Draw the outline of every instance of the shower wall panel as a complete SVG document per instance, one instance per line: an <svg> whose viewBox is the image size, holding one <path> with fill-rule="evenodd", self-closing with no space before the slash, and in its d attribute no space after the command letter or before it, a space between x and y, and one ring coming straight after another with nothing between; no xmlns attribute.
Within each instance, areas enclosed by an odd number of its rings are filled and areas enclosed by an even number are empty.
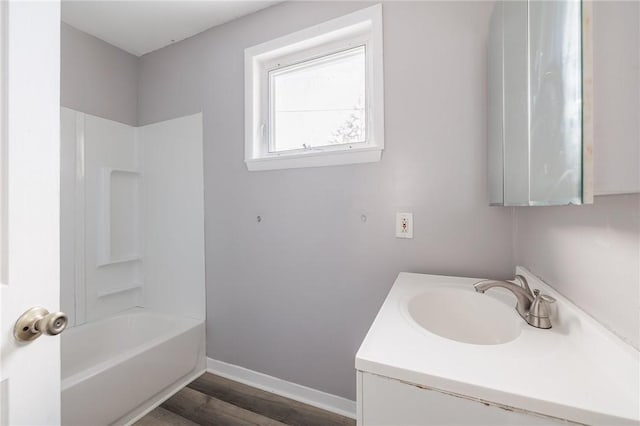
<svg viewBox="0 0 640 426"><path fill-rule="evenodd" d="M198 114L136 128L62 107L61 118L62 147L61 202L61 272L62 276L61 305L74 326L105 318L134 307L147 307L159 311L205 319L203 174L202 155L202 115Z"/></svg>
<svg viewBox="0 0 640 426"><path fill-rule="evenodd" d="M183 315L204 320L205 314L204 206L202 113L139 127L138 135L144 166L144 217L143 228L145 252L144 265L145 286L142 292L145 306L167 313Z"/></svg>
<svg viewBox="0 0 640 426"><path fill-rule="evenodd" d="M140 232L141 198L141 179L139 153L135 127L68 109L62 107L62 187L61 242L63 286L61 292L62 306L72 319L73 326L107 317L119 312L141 305L141 289L143 284L142 255L142 236Z"/></svg>

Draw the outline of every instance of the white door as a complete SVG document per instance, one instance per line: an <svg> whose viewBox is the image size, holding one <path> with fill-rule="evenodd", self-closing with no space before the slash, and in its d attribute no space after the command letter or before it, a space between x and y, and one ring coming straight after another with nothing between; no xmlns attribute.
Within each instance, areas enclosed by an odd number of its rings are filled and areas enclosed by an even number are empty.
<svg viewBox="0 0 640 426"><path fill-rule="evenodd" d="M59 310L59 162L60 148L59 123L60 1L44 1L0 0L0 203L0 343L0 425L47 425L60 423L60 337L43 335L30 342L18 342L14 336L14 326L18 318L30 308L40 306L50 311Z"/></svg>

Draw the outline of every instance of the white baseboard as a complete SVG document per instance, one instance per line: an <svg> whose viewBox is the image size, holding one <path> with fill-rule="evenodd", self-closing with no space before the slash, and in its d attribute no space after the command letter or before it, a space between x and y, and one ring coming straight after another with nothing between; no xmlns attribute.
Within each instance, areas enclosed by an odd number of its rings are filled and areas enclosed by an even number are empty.
<svg viewBox="0 0 640 426"><path fill-rule="evenodd" d="M356 402L348 399L330 394L314 389L290 382L242 367L209 358L207 358L207 371L220 376L266 391L307 404L314 406L321 409L354 419L356 418Z"/></svg>

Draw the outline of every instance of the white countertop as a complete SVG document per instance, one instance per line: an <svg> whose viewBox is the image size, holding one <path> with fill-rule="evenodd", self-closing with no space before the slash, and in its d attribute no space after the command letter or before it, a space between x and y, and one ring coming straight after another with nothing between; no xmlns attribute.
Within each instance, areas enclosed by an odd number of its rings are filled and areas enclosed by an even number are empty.
<svg viewBox="0 0 640 426"><path fill-rule="evenodd" d="M552 317L553 328L549 330L536 329L522 320L514 309L513 314L522 323L521 335L511 342L495 345L480 345L457 342L431 333L417 325L410 317L407 306L410 299L433 286L453 286L473 292L473 284L481 279L405 273L399 275L355 357L358 370L392 378L480 400L586 424L640 424L640 352L622 341L550 287L521 267L516 271L527 278L532 289L537 288L557 299L556 312ZM484 294L512 307L516 300L508 290L493 287Z"/></svg>

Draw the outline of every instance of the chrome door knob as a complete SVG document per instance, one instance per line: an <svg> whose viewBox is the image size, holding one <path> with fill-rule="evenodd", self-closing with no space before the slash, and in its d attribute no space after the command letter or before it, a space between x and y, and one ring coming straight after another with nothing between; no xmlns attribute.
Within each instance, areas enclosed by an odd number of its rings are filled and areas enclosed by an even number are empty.
<svg viewBox="0 0 640 426"><path fill-rule="evenodd" d="M31 341L37 338L42 334L53 335L59 334L66 329L68 322L68 318L66 314L62 312L49 313L47 310L41 307L34 307L25 312L17 321L14 328L14 336L19 341Z"/></svg>

